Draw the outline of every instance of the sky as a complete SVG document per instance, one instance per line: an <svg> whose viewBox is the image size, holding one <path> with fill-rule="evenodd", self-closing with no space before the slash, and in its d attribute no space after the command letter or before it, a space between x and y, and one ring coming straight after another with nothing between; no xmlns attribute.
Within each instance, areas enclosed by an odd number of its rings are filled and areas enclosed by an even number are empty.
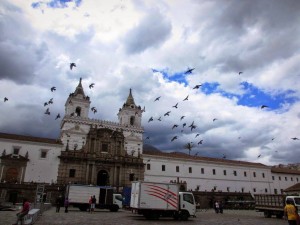
<svg viewBox="0 0 300 225"><path fill-rule="evenodd" d="M64 105L70 93L74 91L81 76L85 94L90 97L91 105L97 108L97 113L89 113L90 118L118 122L117 113L127 98L131 87L135 103L145 109L142 120L144 131L144 143L166 152L181 152L194 155L262 163L268 165L299 163L300 147L300 86L300 0L253 0L249 1L231 0L224 1L212 0L115 0L105 1L83 0L43 0L39 1L19 0L1 0L0 5L0 132L51 138L59 138L60 124L65 110ZM70 70L70 62L76 63L76 67ZM48 106L50 110L50 116L44 113ZM44 106L53 97L53 104ZM94 88L89 88L90 83L95 83ZM59 112L62 118L55 119ZM187 143L191 146L190 150L186 149ZM57 89L51 92L53 85Z"/></svg>

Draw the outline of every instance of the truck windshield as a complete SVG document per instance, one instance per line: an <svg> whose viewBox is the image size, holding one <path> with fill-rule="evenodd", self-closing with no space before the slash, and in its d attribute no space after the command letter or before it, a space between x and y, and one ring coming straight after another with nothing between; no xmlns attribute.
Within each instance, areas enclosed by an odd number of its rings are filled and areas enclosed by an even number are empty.
<svg viewBox="0 0 300 225"><path fill-rule="evenodd" d="M183 200L192 204L194 204L194 200L193 195L189 194L183 194Z"/></svg>
<svg viewBox="0 0 300 225"><path fill-rule="evenodd" d="M294 198L295 204L300 205L300 197L296 197Z"/></svg>

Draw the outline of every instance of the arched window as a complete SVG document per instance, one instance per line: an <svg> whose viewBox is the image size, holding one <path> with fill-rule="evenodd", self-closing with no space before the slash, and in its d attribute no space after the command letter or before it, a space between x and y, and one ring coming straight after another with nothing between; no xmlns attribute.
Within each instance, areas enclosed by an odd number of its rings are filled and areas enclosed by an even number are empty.
<svg viewBox="0 0 300 225"><path fill-rule="evenodd" d="M6 172L6 179L4 180L11 182L16 182L18 177L18 170L15 168L9 168Z"/></svg>
<svg viewBox="0 0 300 225"><path fill-rule="evenodd" d="M81 116L81 107L76 107L76 108L75 112L77 116Z"/></svg>
<svg viewBox="0 0 300 225"><path fill-rule="evenodd" d="M130 125L134 125L135 119L134 115L133 117L132 115L130 118Z"/></svg>

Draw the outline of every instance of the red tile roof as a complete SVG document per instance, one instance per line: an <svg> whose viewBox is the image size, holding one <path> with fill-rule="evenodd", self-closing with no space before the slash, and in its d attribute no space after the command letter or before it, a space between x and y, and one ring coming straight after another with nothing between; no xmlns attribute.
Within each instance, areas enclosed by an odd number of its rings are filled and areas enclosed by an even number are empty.
<svg viewBox="0 0 300 225"><path fill-rule="evenodd" d="M38 137L28 136L15 134L1 133L0 134L0 139L5 139L21 141L35 142L51 144L58 144L62 145L61 141L57 139L44 138Z"/></svg>

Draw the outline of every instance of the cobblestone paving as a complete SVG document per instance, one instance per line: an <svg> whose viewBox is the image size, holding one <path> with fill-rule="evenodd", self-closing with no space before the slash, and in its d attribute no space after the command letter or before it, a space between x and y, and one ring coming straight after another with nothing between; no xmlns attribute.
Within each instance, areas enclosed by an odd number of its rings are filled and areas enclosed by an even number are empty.
<svg viewBox="0 0 300 225"><path fill-rule="evenodd" d="M274 217L265 219L262 213L254 211L242 210L225 210L223 214L216 214L213 210L203 211L199 211L196 218L191 218L187 221L176 221L170 218L161 218L158 220L153 221L145 220L143 216L131 213L131 211L120 210L119 212L110 212L106 210L96 210L96 212L92 214L86 212L82 212L77 209L70 209L69 213L64 213L63 208L61 208L61 213L56 213L54 207L44 212L35 224L36 225L109 225L145 225L174 224L172 225L180 224L189 225L193 224L210 225L287 225L288 223L283 219L278 219ZM14 223L16 218L16 212L6 211L0 211L0 225L10 225Z"/></svg>

